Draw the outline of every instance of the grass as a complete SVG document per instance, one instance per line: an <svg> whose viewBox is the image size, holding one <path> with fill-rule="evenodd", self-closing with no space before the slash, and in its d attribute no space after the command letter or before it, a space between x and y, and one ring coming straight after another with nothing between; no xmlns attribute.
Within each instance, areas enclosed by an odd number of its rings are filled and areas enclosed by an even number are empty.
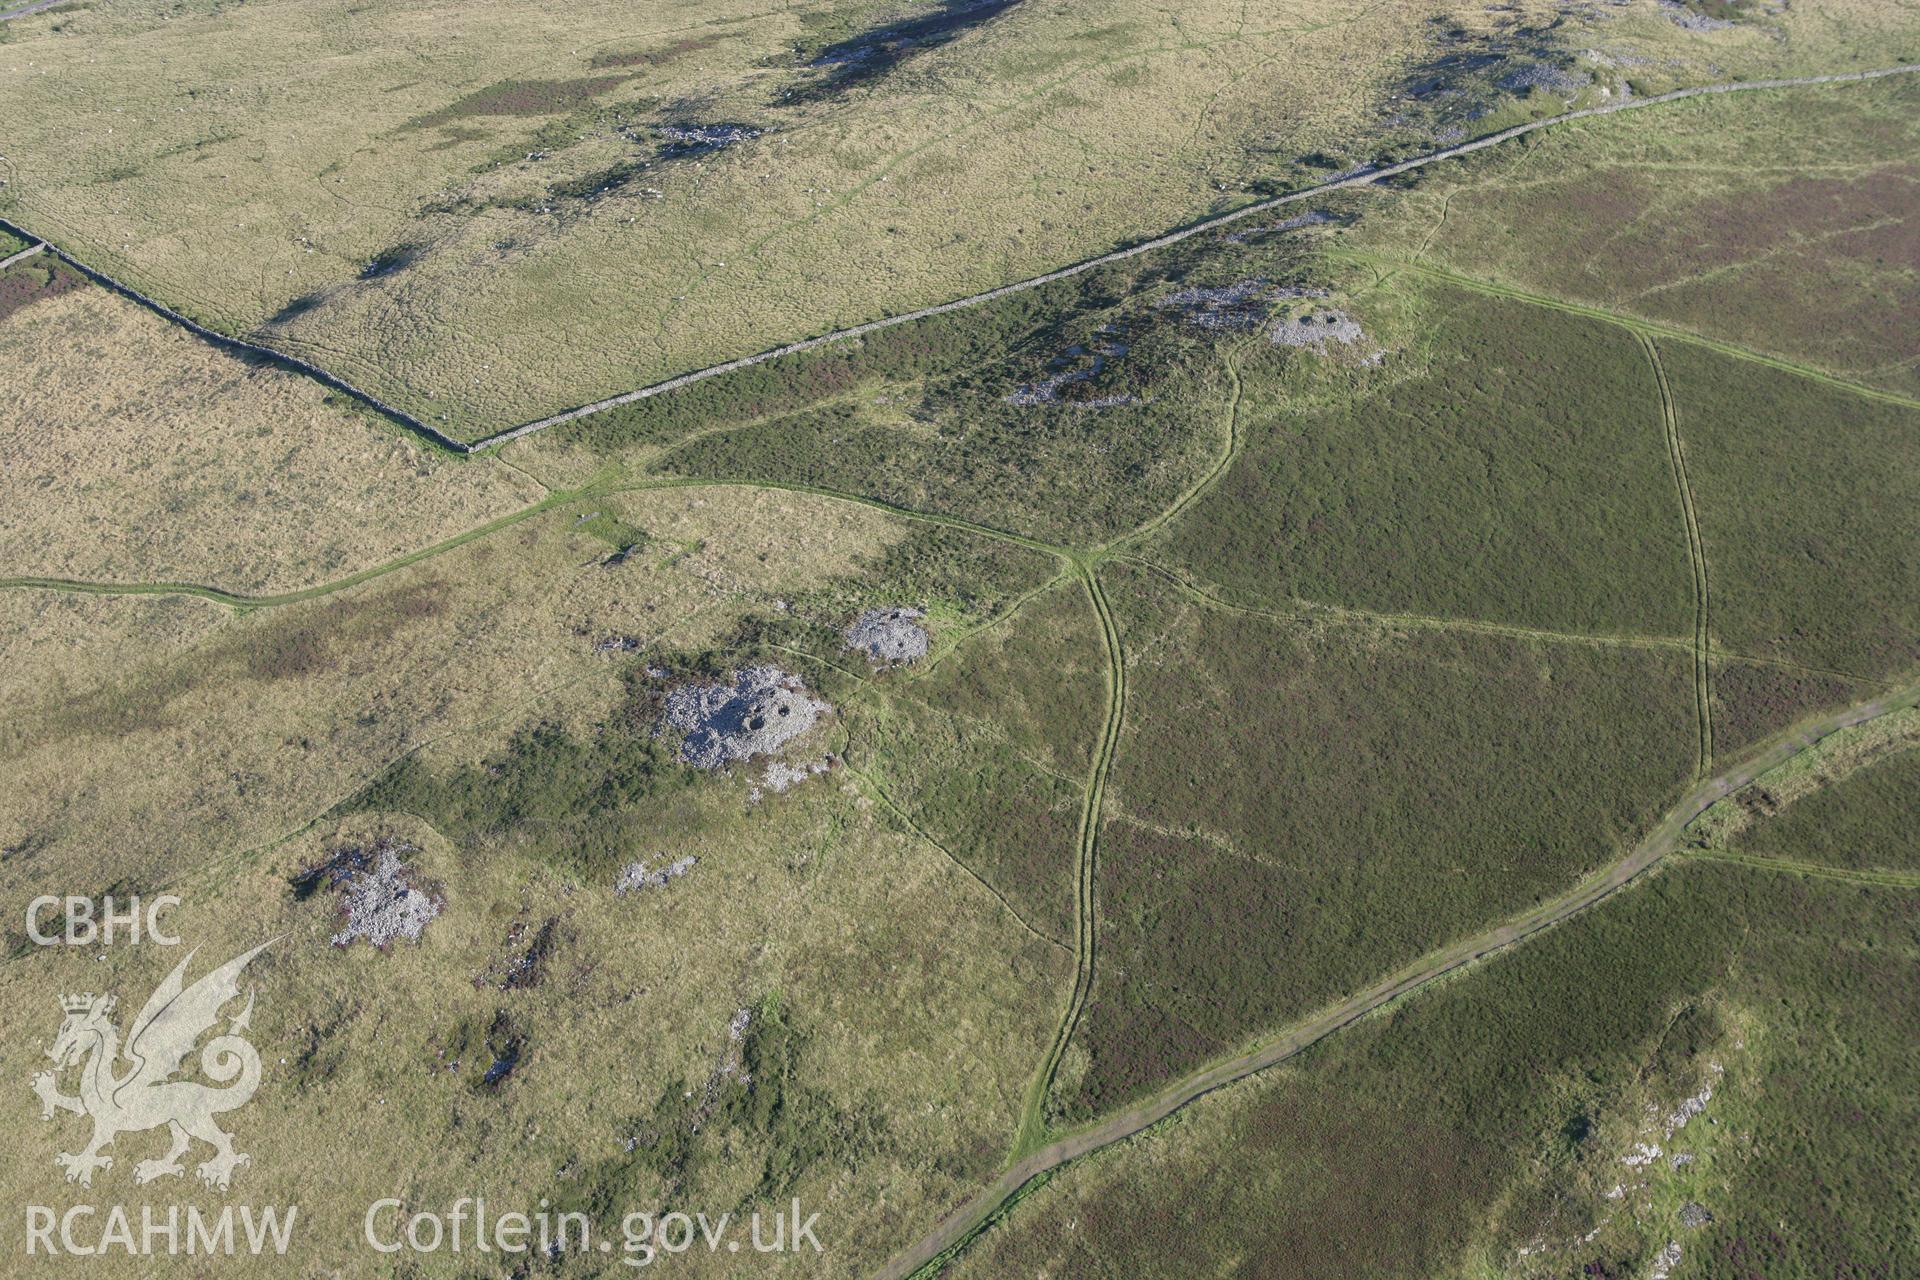
<svg viewBox="0 0 1920 1280"><path fill-rule="evenodd" d="M1692 768L1694 741L1689 672L1682 652L1597 650L1481 635L1277 622L1204 608L1138 571L1108 576L1128 665L1128 708L1105 810L1098 862L1099 937L1093 994L1063 1069L1056 1107L1070 1121L1106 1113L1431 948L1551 894L1614 855L1678 790Z"/></svg>
<svg viewBox="0 0 1920 1280"><path fill-rule="evenodd" d="M440 1212L464 1195L533 1212L542 1200L594 1213L597 1232L617 1240L622 1214L681 1203L768 1211L800 1196L837 1264L871 1263L946 1195L989 1172L1012 1124L1012 1102L1045 1035L1063 958L1025 935L936 851L875 821L829 781L747 816L729 794L704 796L698 868L663 890L619 897L605 878L579 879L511 850L460 847L404 813L326 822L275 850L176 881L189 903L174 919L202 957L225 956L272 935L281 938L250 974L260 988L250 1035L268 1066L259 1098L228 1122L252 1160L234 1186L249 1202L300 1204L299 1255L342 1270L365 1264L359 1224L368 1204L389 1194ZM329 947L339 920L331 893L297 899L288 879L341 844L362 844L383 832L414 844L413 863L443 890L446 907L418 945ZM150 947L119 949L109 961L33 948L9 969L0 1017L25 1044L46 1041L59 1011L46 992L110 985L132 1003L180 957ZM5 1193L67 1204L100 1194L48 1181L43 1171L71 1133L23 1127L9 1143ZM505 987L495 977L535 937L546 949L537 981ZM598 1274L599 1259L572 1257L543 1263L561 1276ZM901 1024L899 1006L942 1009L940 1029ZM427 1274L466 1274L472 1254L422 1259ZM115 1180L154 1135L122 1137ZM737 1044L727 1029L742 1008L753 1016ZM654 832L637 854L678 837ZM734 1049L741 1074L719 1074Z"/></svg>
<svg viewBox="0 0 1920 1280"><path fill-rule="evenodd" d="M0 111L33 124L8 139L19 176L5 189L7 214L217 329L258 334L465 438L801 336L990 288L1367 160L1430 143L1396 121L1409 73L1454 48L1549 26L1545 5L1508 18L1470 5L1285 5L1249 22L1236 4L1213 0L1173 15L1137 0L1099 16L1014 5L958 31L940 13L668 5L638 28L629 8L602 0L553 15L500 4L420 11L209 6L172 14L107 5L8 24L10 56L35 67ZM1701 44L1651 14L1607 31L1610 46L1656 60L1635 73L1645 87L1885 58L1886 31L1850 5L1818 23L1783 14L1792 42L1750 37ZM762 138L684 161L659 157L657 128L689 118L764 126ZM933 22L913 45L865 65L858 85L795 54ZM1490 97L1488 125L1539 113L1553 104L1525 90ZM192 56L200 74L192 87L138 76L138 69ZM367 265L397 244L422 247L407 269L362 279ZM1579 29L1543 38L1553 60L1596 35Z"/></svg>
<svg viewBox="0 0 1920 1280"><path fill-rule="evenodd" d="M1914 850L1901 829L1901 801L1920 761L1920 716L1910 709L1838 733L1707 809L1688 827L1689 845L1704 852L1732 852L1747 858L1778 857L1790 862L1826 864L1864 870L1895 869L1912 866Z"/></svg>
<svg viewBox="0 0 1920 1280"><path fill-rule="evenodd" d="M1363 236L1391 251L1515 287L1680 326L1912 396L1920 387L1913 283L1920 266L1920 226L1911 218L1916 87L1900 80L1828 87L1788 96L1761 94L1691 101L1627 119L1602 119L1548 132L1522 148L1490 150L1422 173Z"/></svg>
<svg viewBox="0 0 1920 1280"><path fill-rule="evenodd" d="M1845 137L1805 183L1751 165L1691 207L1661 194L1626 246L1671 275L1630 296L1579 289L1629 278L1595 256L1561 308L1392 272L1411 225L1432 261L1558 293L1573 269L1555 237L1605 213L1577 184L1595 128L1327 207L1343 219L1304 236L1251 228L589 417L480 461L431 457L278 371L231 361L38 260L0 280L36 432L9 443L18 575L206 581L240 594L94 596L25 587L0 593L0 760L20 799L0 819L0 910L53 886L180 891L180 929L209 956L279 935L259 971L266 1088L242 1129L249 1200L299 1199L316 1225L308 1266L352 1270L356 1220L372 1198L582 1208L605 1230L627 1209L818 1209L829 1253L791 1270L867 1273L1062 1123L1100 1117L1572 884L1635 840L1710 751L1721 756L1913 664L1904 409L1658 335L1673 390L1672 455L1645 340L1576 304L1694 324L1851 377L1900 386L1903 89L1833 92L1754 144L1802 169L1819 130ZM1558 111L1559 93L1501 88L1591 38L1695 79L1885 54L1850 0L1766 32L1686 36L1651 8L1592 29L1542 9L1149 7L1127 0L1092 27L1076 9L693 8L536 10L114 5L8 27L8 55L37 69L1 208L208 320L308 354L464 433L776 342L979 288L1368 160L1420 151L1454 111L1489 128ZM1668 1238L1725 1269L1835 1274L1907 1251L1912 1032L1902 819L1914 752L1869 762L1844 733L1821 745L1822 791L1771 774L1719 813L1780 810L1572 923L1467 970L1030 1192L957 1268L977 1274L1640 1275ZM752 659L785 665L837 709L800 749L832 770L757 797L758 770L697 774L658 731L662 687ZM1386 353L1379 364L1287 350L1160 306L1176 290L1254 280L1328 288ZM330 948L339 902L302 875L378 838L401 839L446 906L419 946ZM43 1044L53 989L151 990L171 957L36 952L13 935L0 1032ZM844 649L842 628L867 607L923 609L933 652L915 667L880 671ZM1774 119L1746 103L1650 112L1639 166L1725 156L1707 124ZM1684 1132L1694 1165L1624 1173L1647 1116L1712 1082L1715 1109ZM1758 300L1788 270L1814 324L1864 336L1793 344ZM660 124L736 120L767 132L719 151L662 146ZM48 1137L21 1131L0 1194L45 1199ZM623 865L695 864L663 886L616 894ZM1692 581L1677 469L1696 501L1706 584ZM1790 246L1755 233L1747 208L1813 229ZM192 53L194 85L127 72ZM1537 179L1575 212L1521 215ZM604 1260L560 1257L541 1269L585 1276Z"/></svg>
<svg viewBox="0 0 1920 1280"><path fill-rule="evenodd" d="M1095 620L1077 584L1060 584L1024 606L1018 614L936 660L930 671L890 673L849 719L848 761L911 823L1004 897L1014 911L1044 935L1064 945L1075 933L1074 880L1075 848L1091 745L1098 733L1103 661Z"/></svg>
<svg viewBox="0 0 1920 1280"><path fill-rule="evenodd" d="M51 610L14 645L23 666L52 666L64 675L18 701L0 745L26 800L10 809L0 848L31 839L45 850L34 868L0 868L0 892L11 896L60 874L165 876L282 837L367 784L405 754L453 731L505 717L513 726L522 707L576 685L605 698L618 670L596 647L612 636L697 651L731 638L747 615L770 610L779 596L858 572L907 532L899 523L852 504L724 489L604 496L559 507L370 582L306 602L247 612L185 649L125 650L117 663L62 661L44 652L73 644L65 610ZM672 550L608 565L613 549L575 522L596 509L646 529ZM192 752L178 755L182 733L191 733Z"/></svg>
<svg viewBox="0 0 1920 1280"><path fill-rule="evenodd" d="M0 276L0 292L34 272L56 280L29 305L0 320L0 335L19 359L9 395L14 409L0 433L8 463L0 489L0 574L128 581L171 580L205 583L241 594L297 590L368 567L529 505L541 496L538 488L496 461L454 459L336 403L337 398L298 374L249 362L199 340L120 296L87 284L44 254Z"/></svg>
<svg viewBox="0 0 1920 1280"><path fill-rule="evenodd" d="M1749 744L1758 741L1822 707L1844 704L1862 696L1860 684L1844 676L1747 663L1717 662L1712 665L1709 681L1714 739L1719 755L1731 757Z"/></svg>
<svg viewBox="0 0 1920 1280"><path fill-rule="evenodd" d="M1711 631L1716 646L1874 678L1888 678L1920 662L1920 578L1916 578L1916 536L1903 499L1920 471L1920 414L1682 343L1664 342L1659 345L1676 397L1680 438L1685 449L1712 589Z"/></svg>
<svg viewBox="0 0 1920 1280"><path fill-rule="evenodd" d="M1603 634L1678 635L1691 631L1684 529L1667 463L1653 378L1632 336L1607 326L1447 288L1396 284L1394 290L1361 292L1349 309L1379 330L1372 340L1395 348L1378 369L1348 370L1305 354L1248 359L1241 451L1218 483L1142 551L1225 588L1234 599L1271 606L1302 599L1346 606Z"/></svg>
<svg viewBox="0 0 1920 1280"><path fill-rule="evenodd" d="M923 533L853 503L721 488L592 495L373 582L313 601L228 616L193 598L56 596L34 609L6 672L52 671L79 685L22 697L1 752L36 802L9 812L4 897L20 904L47 883L176 887L195 907L179 923L204 954L278 933L253 1027L269 1068L256 1123L235 1126L255 1158L248 1196L297 1200L314 1229L301 1246L320 1266L356 1266L359 1214L387 1193L422 1207L477 1193L532 1209L542 1197L604 1215L682 1200L765 1211L795 1195L817 1212L836 1267L875 1264L941 1200L989 1173L1007 1144L1071 965L943 852L876 806L851 775L839 771L748 807L745 780L693 776L651 732L649 663L737 662L750 620L834 611L913 589L937 609L941 681L958 645L1055 572L1049 560L1013 548L977 551L947 528ZM339 848L402 839L447 906L418 947L332 949L336 898L288 886ZM111 981L127 995L162 974L135 954L111 962L28 952L0 1009L19 1035L44 1040L42 989ZM219 623L135 664L88 659L74 646L110 644L112 619L156 646L181 610ZM613 876L628 859L659 865L690 852L699 863L665 888L617 896ZM36 1130L7 1164L19 1195L41 1179L48 1134ZM870 677L787 654L843 702ZM721 1076L740 1009L752 1010L734 1076ZM939 1032L898 1020L900 1007L940 1009ZM1019 662L1029 641L980 633ZM632 636L639 648L604 656L599 640ZM190 760L162 748L190 724Z"/></svg>
<svg viewBox="0 0 1920 1280"><path fill-rule="evenodd" d="M1912 1262L1902 1198L1917 1172L1910 1145L1885 1140L1913 1122L1912 1008L1900 995L1914 980L1899 894L1695 863L1669 872L1584 917L1388 1010L1271 1073L1225 1089L1138 1138L1057 1173L951 1269L951 1275L1072 1274L1184 1275L1230 1269L1257 1256L1266 1275L1479 1276L1639 1275L1670 1239L1705 1273L1846 1274ZM1671 1135L1651 1120L1711 1084L1706 1112ZM1678 1170L1663 1159L1640 1171L1621 1158L1648 1139L1694 1160ZM1679 1221L1683 1204L1703 1204L1713 1221L1695 1229Z"/></svg>

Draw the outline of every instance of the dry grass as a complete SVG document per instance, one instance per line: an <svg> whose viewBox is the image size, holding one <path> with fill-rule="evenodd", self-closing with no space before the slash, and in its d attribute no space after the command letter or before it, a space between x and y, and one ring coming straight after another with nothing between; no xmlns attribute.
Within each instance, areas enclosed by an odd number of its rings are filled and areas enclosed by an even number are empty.
<svg viewBox="0 0 1920 1280"><path fill-rule="evenodd" d="M724 637L746 608L768 606L772 571L759 557L787 522L804 531L779 563L781 590L801 590L857 568L903 534L901 523L852 504L717 489L630 495L567 506L361 586L316 600L238 618L186 653L123 652L117 666L84 649L79 664L45 654L72 644L58 609L32 620L14 652L49 675L33 694L12 702L0 743L13 799L0 818L0 848L31 842L42 851L32 868L0 866L0 896L24 903L32 886L63 875L90 883L165 875L277 839L356 790L404 752L467 726L496 720L575 682L605 689L616 681L616 666L594 653L593 643L613 633L697 650ZM595 509L677 539L613 568L602 567L612 548L577 522Z"/></svg>
<svg viewBox="0 0 1920 1280"><path fill-rule="evenodd" d="M131 662L168 660L186 653L232 620L230 609L197 598L177 595L112 597L48 592L0 591L0 703L22 707L29 702L54 703L79 695L124 672Z"/></svg>
<svg viewBox="0 0 1920 1280"><path fill-rule="evenodd" d="M618 705L621 665L592 652L607 633L692 651L724 640L743 614L869 569L904 533L901 522L853 503L717 487L626 493L585 500L320 601L229 617L200 601L10 593L0 600L23 637L4 665L34 673L50 692L13 699L1 751L12 794L0 846L26 852L0 865L8 915L50 884L96 893L115 883L184 897L171 923L208 960L281 936L250 973L260 989L253 1034L267 1068L261 1093L231 1124L253 1162L238 1175L235 1200L301 1206L300 1263L354 1274L381 1261L360 1242L361 1214L383 1195L437 1210L473 1194L513 1210L588 1191L621 1162L660 1098L708 1077L736 1010L774 1000L803 1038L785 1089L851 1132L860 1160L807 1155L794 1185L829 1251L764 1260L799 1275L866 1270L999 1161L1070 971L1067 953L1033 938L989 893L933 846L899 827L838 773L748 808L743 776L679 790L634 857L698 855L696 872L661 891L625 896L561 870L512 837L457 846L416 816L394 812L310 821L411 749L436 774L494 755L517 730L548 722L582 734ZM411 842L420 873L445 888L446 908L418 947L332 949L335 904L326 894L296 902L288 879L336 847L385 834ZM57 992L114 989L132 1010L182 953L146 947L97 952L29 949L0 981L0 1024L19 1046L43 1046L58 1025ZM157 1134L127 1135L91 1193L61 1184L50 1157L73 1144L72 1126L16 1125L0 1163L0 1192L24 1204L150 1198L126 1180ZM499 1090L476 1088L472 1043L455 1065L448 1048L504 1013L523 1044L519 1064ZM536 989L505 991L483 978L513 954L509 930L554 919L558 941ZM717 1213L750 1191L760 1151L715 1151ZM620 1183L615 1213L680 1207L670 1187L644 1173ZM642 550L609 569L606 526L648 533ZM422 1275L468 1274L474 1255L418 1258ZM733 1259L702 1254L677 1270L722 1275ZM163 636L166 648L130 660L125 648ZM203 1197L162 1183L153 1196Z"/></svg>
<svg viewBox="0 0 1920 1280"><path fill-rule="evenodd" d="M384 561L526 506L541 495L532 482L495 462L455 460L360 414L335 407L324 390L302 375L242 362L104 289L86 287L36 301L0 323L8 358L0 368L0 451L8 459L0 483L0 574L126 581L189 581L249 594L300 589Z"/></svg>
<svg viewBox="0 0 1920 1280"><path fill-rule="evenodd" d="M620 1161L663 1091L700 1087L724 1051L729 1019L772 994L806 1037L793 1079L759 1087L816 1090L879 1137L857 1169L832 1160L813 1166L794 1187L828 1251L755 1260L754 1273L841 1275L868 1270L951 1197L986 1174L1009 1138L1022 1087L1048 1032L1068 960L1029 936L934 848L884 827L851 792L821 781L747 817L731 798L709 797L696 871L663 891L620 898L609 885L572 883L506 855L472 856L403 814L326 825L265 855L172 885L187 900L170 921L200 953L193 972L277 934L281 939L248 973L258 992L253 1039L267 1068L256 1100L225 1119L254 1162L237 1175L231 1200L301 1206L295 1257L307 1271L366 1275L386 1262L360 1239L366 1206L387 1195L442 1213L462 1196L482 1196L501 1213L582 1192L605 1164ZM330 948L336 904L329 894L294 902L287 878L343 843L362 843L382 833L411 842L417 869L444 887L446 906L418 946ZM93 952L35 949L0 978L0 1027L24 1053L52 1041L60 991L115 989L129 1014L182 952L122 946L97 963ZM217 1205L195 1186L132 1187L132 1162L157 1153L163 1134L126 1134L91 1193L61 1183L51 1155L76 1141L80 1120L9 1126L0 1191L14 1203L177 1200ZM507 956L510 926L556 919L558 942L536 987L508 992L474 981ZM519 1064L498 1091L476 1089L473 1053L448 1052L464 1027L486 1027L503 1012L523 1041ZM618 1238L619 1214L683 1207L661 1183L641 1178L596 1231ZM416 1257L410 1275L474 1275L475 1254ZM675 1267L675 1274L739 1274L701 1249ZM101 1275L151 1274L154 1263L118 1259L102 1260ZM709 1188L713 1215L728 1209L738 1188ZM596 1274L591 1260L555 1269L560 1276ZM749 1185L757 1153L735 1152ZM938 1017L901 1019L906 1007Z"/></svg>
<svg viewBox="0 0 1920 1280"><path fill-rule="evenodd" d="M571 6L258 4L159 18L119 5L15 22L1 65L0 111L10 119L8 209L100 263L217 324L264 334L469 435L779 342L988 287L1244 200L1251 187L1305 183L1307 153L1366 160L1397 104L1398 80L1432 53L1436 17L1478 32L1501 19L1474 5L1287 4L1253 13L1228 0L1181 6L1017 7L839 98L787 97L814 78L792 51L854 33L888 13L670 5L637 24L630 7L605 1ZM1781 41L1753 29L1693 37L1651 10L1565 29L1554 41L1601 42L1654 60L1633 73L1648 86L1885 59L1880 14L1832 4L1793 6ZM630 170L658 150L658 124L687 118L763 124L767 135L717 154ZM159 66L191 67L184 77L144 74ZM1514 20L1549 18L1542 4Z"/></svg>

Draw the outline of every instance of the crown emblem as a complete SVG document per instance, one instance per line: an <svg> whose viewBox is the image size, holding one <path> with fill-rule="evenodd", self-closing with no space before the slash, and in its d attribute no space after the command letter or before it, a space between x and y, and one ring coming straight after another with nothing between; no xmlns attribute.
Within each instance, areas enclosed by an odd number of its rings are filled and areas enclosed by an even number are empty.
<svg viewBox="0 0 1920 1280"><path fill-rule="evenodd" d="M85 1013L93 1007L95 999L94 993L88 992L82 994L61 996L60 1000L63 1010L68 1013ZM114 999L109 996L102 1001L102 1012L110 1012Z"/></svg>

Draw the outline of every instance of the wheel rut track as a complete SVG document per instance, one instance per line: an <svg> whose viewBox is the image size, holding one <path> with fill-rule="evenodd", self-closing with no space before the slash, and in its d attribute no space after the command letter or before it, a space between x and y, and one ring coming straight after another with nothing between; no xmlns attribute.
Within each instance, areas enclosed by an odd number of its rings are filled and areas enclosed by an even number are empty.
<svg viewBox="0 0 1920 1280"><path fill-rule="evenodd" d="M882 1280L933 1275L1032 1184L1073 1160L1143 1132L1198 1099L1291 1058L1390 1003L1575 916L1608 899L1676 852L1685 826L1708 807L1835 732L1920 702L1920 681L1881 697L1809 720L1763 744L1738 765L1697 784L1634 848L1567 894L1489 930L1435 952L1339 1004L1278 1031L1263 1045L1185 1077L1156 1096L1086 1129L1066 1135L1020 1158L996 1180L978 1191L921 1240L899 1254L875 1274Z"/></svg>
<svg viewBox="0 0 1920 1280"><path fill-rule="evenodd" d="M1687 472L1683 443L1680 436L1677 409L1668 378L1652 338L1642 331L1635 334L1651 367L1660 400L1663 430L1686 528L1694 604L1694 677L1698 731L1698 754L1696 777L1704 777L1713 765L1713 737L1711 703L1711 665L1709 611L1709 575L1693 492Z"/></svg>
<svg viewBox="0 0 1920 1280"><path fill-rule="evenodd" d="M1099 620L1108 664L1106 714L1097 753L1090 769L1086 797L1078 834L1075 888L1076 913L1075 978L1066 1007L1042 1065L1029 1090L1015 1138L1015 1156L1030 1150L1045 1136L1046 1110L1061 1060L1077 1028L1093 984L1097 942L1097 854L1101 814L1125 710L1126 692L1125 664L1118 629L1094 567L1081 568L1082 583Z"/></svg>

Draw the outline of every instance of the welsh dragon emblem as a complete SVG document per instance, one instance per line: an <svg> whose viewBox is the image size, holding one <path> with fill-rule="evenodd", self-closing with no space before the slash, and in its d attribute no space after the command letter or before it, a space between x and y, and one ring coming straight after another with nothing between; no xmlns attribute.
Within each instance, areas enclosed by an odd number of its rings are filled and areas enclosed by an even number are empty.
<svg viewBox="0 0 1920 1280"><path fill-rule="evenodd" d="M62 995L65 1019L48 1054L56 1070L36 1073L31 1084L42 1103L42 1118L51 1120L58 1109L92 1117L93 1138L80 1153L59 1153L55 1158L69 1181L90 1187L95 1171L112 1167L113 1157L101 1153L119 1134L167 1126L172 1142L163 1158L139 1161L134 1174L137 1184L184 1173L181 1159L195 1138L215 1148L212 1156L197 1166L197 1175L210 1186L226 1191L237 1167L250 1161L214 1119L249 1102L261 1081L261 1063L257 1051L241 1034L248 1029L253 1007L252 992L225 1032L206 1042L198 1062L205 1076L223 1087L172 1079L201 1036L218 1022L223 1007L239 996L238 975L270 942L242 954L183 989L183 976L194 953L189 953L154 992L128 1028L124 1045L112 1018L116 1002L112 995ZM78 1064L82 1066L77 1097L59 1093L57 1074ZM128 1065L122 1072L118 1064L123 1055Z"/></svg>

